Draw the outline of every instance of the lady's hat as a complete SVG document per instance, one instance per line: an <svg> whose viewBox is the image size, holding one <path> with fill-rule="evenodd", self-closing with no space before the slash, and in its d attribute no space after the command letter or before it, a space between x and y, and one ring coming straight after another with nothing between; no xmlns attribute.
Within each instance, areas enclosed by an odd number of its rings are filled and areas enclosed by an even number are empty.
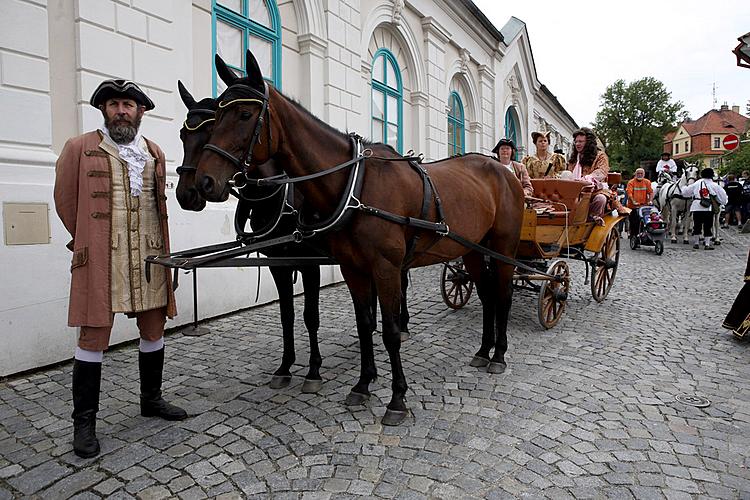
<svg viewBox="0 0 750 500"><path fill-rule="evenodd" d="M106 103L108 99L115 98L122 98L131 99L140 105L144 106L147 111L155 108L155 106L152 100L132 81L121 79L111 79L104 81L99 85L91 96L90 103L92 106L97 108Z"/></svg>
<svg viewBox="0 0 750 500"><path fill-rule="evenodd" d="M531 133L532 141L532 143L536 144L537 139L542 136L547 138L548 142L549 142L550 137L550 133L548 130L547 132L543 131L535 131Z"/></svg>
<svg viewBox="0 0 750 500"><path fill-rule="evenodd" d="M516 151L516 147L514 143L511 139L505 138L501 138L494 148L492 149L492 153L499 154L499 150L501 146L507 146L511 147L513 151Z"/></svg>

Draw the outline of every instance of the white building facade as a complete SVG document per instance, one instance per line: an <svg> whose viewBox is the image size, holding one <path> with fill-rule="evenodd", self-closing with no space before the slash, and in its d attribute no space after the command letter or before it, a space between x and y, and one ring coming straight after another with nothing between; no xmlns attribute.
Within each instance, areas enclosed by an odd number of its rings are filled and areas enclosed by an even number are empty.
<svg viewBox="0 0 750 500"><path fill-rule="evenodd" d="M246 47L254 52L267 79L330 125L393 145L399 152L420 151L429 160L475 151L487 154L501 136L514 137L521 154L529 150L530 132L543 128L552 132L551 146L568 151L575 123L550 91L538 81L525 24L514 17L498 31L469 0L227 0L0 0L0 107L5 113L0 125L0 194L4 240L0 253L0 377L71 358L78 332L66 326L71 254L65 247L70 238L55 214L53 200L54 164L67 138L101 126L101 114L87 103L93 90L104 78L126 78L137 82L157 105L143 118L142 133L162 146L168 158L168 199L173 250L232 240L234 203L211 204L201 213L181 211L174 194L182 152L178 134L186 113L176 88L179 78L198 100L222 91L213 69L213 55L218 52L230 65L242 72ZM275 291L267 269L205 269L198 272L200 317L211 317L276 299ZM191 277L182 277L177 296L179 315L166 326L175 327L193 322ZM112 340L115 344L137 337L134 322L117 317ZM325 284L341 280L337 269L331 265L321 273Z"/></svg>

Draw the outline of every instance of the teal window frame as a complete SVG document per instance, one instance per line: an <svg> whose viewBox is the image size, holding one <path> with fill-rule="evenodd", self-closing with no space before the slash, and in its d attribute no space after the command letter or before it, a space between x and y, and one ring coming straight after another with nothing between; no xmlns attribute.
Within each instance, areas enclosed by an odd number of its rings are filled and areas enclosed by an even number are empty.
<svg viewBox="0 0 750 500"><path fill-rule="evenodd" d="M465 128L464 107L460 96L456 91L452 91L449 96L448 111L448 122L449 126L448 135L448 156L463 155L465 152ZM458 139L460 139L460 148L456 148ZM449 125L453 126L452 133Z"/></svg>
<svg viewBox="0 0 750 500"><path fill-rule="evenodd" d="M388 109L388 96L394 97L397 101L397 111L396 109L398 123L397 134L397 144L393 145L400 155L403 151L403 88L400 68L394 56L388 49L381 48L376 51L371 64L371 82L372 86L371 99L371 106L374 99L374 93L377 92L381 93L383 97L383 128L382 133L383 143L388 144L388 139L387 130L389 113L393 111ZM375 64L378 58L383 58L384 70L384 81L381 82L375 79L374 72ZM390 87L389 88L387 64L392 64L397 83L397 91ZM374 136L373 132L376 121L374 114L374 110L371 110L371 137Z"/></svg>
<svg viewBox="0 0 750 500"><path fill-rule="evenodd" d="M512 159L517 161L517 151L520 149L521 145L517 139L518 136L517 131L517 115L513 105L506 111L504 128L505 132L505 138L511 139L516 146L516 152L514 152Z"/></svg>
<svg viewBox="0 0 750 500"><path fill-rule="evenodd" d="M281 90L281 53L282 49L281 36L281 22L278 7L275 0L263 0L268 8L271 25L270 29L250 19L249 14L249 0L241 0L243 13L238 13L220 4L218 0L212 0L212 80L213 98L217 97L217 88L218 78L215 65L215 56L217 52L217 21L221 21L240 29L243 33L243 41L242 54L244 55L248 47L248 42L251 35L262 39L272 44L272 68L273 74L272 79L265 75L265 79ZM228 64L228 66L240 74L246 75L245 67L239 68Z"/></svg>

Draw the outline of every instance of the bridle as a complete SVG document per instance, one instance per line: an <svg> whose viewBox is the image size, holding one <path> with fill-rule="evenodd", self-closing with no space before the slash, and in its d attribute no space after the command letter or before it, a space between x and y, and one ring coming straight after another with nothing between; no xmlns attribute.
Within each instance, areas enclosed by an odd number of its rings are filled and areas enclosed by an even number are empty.
<svg viewBox="0 0 750 500"><path fill-rule="evenodd" d="M227 101L219 101L219 110L237 103L256 103L261 105L261 110L257 120L248 146L240 156L236 157L222 148L211 143L205 144L204 149L216 153L236 166L239 171L228 181L229 185L238 188L242 188L252 179L251 172L253 152L255 145L261 143L260 135L264 122L268 122L268 146L270 154L271 142L270 111L269 106L269 87L263 80L263 93L245 84L233 84L224 92L225 96L230 90L239 91L240 95L248 95L252 97L240 97Z"/></svg>
<svg viewBox="0 0 750 500"><path fill-rule="evenodd" d="M198 130L208 123L215 121L215 117L216 111L208 108L198 108L189 110L187 114L186 119L183 124L183 128L189 132L193 132ZM181 175L184 173L195 172L197 171L197 167L193 165L183 165L176 167L176 174ZM191 127L188 123L191 117L196 115L201 116L208 116L211 118L205 118L195 126Z"/></svg>

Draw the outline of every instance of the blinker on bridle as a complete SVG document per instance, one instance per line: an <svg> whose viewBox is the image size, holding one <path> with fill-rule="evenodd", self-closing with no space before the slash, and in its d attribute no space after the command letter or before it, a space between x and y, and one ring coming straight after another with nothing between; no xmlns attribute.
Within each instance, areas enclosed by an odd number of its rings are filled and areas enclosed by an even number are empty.
<svg viewBox="0 0 750 500"><path fill-rule="evenodd" d="M254 103L261 104L261 110L255 125L251 139L248 146L240 157L236 157L222 148L211 143L206 144L203 148L217 154L235 165L240 170L228 182L232 187L243 188L251 178L250 174L253 152L255 145L261 143L260 136L264 121L268 121L268 145L270 153L271 141L271 135L269 101L269 91L267 83L263 81L264 89L263 93L247 85L241 84L233 84L226 90L225 94L230 90L238 90L240 95L245 94L253 97L240 97L227 101L219 102L219 108L223 109L236 103Z"/></svg>
<svg viewBox="0 0 750 500"><path fill-rule="evenodd" d="M199 108L197 109L192 109L188 111L186 119L183 124L183 126L187 131L192 132L198 130L206 124L215 121L215 110L209 109ZM188 125L188 121L192 115L208 115L212 117L201 121L198 125L192 127ZM189 172L195 172L198 167L191 165L181 165L176 168L176 173L179 175Z"/></svg>

